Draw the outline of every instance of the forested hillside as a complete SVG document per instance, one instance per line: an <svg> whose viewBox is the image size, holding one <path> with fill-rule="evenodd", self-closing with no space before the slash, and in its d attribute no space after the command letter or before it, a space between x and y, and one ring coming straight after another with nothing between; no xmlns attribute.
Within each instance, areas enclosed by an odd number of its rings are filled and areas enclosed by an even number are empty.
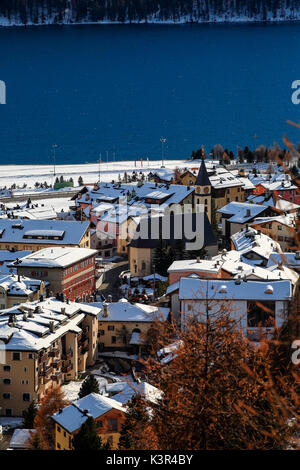
<svg viewBox="0 0 300 470"><path fill-rule="evenodd" d="M2 25L31 24L45 24L89 22L172 22L185 22L246 21L276 21L300 19L300 0L0 0L0 21Z"/></svg>

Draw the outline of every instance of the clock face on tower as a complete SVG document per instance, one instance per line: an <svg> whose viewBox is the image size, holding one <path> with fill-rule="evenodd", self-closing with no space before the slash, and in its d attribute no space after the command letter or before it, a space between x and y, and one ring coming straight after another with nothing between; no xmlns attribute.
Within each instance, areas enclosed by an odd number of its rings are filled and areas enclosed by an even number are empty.
<svg viewBox="0 0 300 470"><path fill-rule="evenodd" d="M208 193L209 192L209 188L207 187L205 187L204 190L205 193Z"/></svg>

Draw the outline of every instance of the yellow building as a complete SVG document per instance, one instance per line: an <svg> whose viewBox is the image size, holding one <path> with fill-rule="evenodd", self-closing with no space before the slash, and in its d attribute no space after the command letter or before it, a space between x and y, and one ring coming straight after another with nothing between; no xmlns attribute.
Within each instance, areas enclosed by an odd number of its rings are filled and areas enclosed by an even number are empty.
<svg viewBox="0 0 300 470"><path fill-rule="evenodd" d="M22 303L27 302L35 301L40 299L40 297L45 295L45 284L47 287L48 282L44 283L43 281L29 278L27 277L14 274L4 274L0 276L0 310L7 309Z"/></svg>
<svg viewBox="0 0 300 470"><path fill-rule="evenodd" d="M120 433L125 417L126 408L121 405L118 401L95 393L91 393L68 406L53 415L52 418L55 422L55 450L73 450L72 441L75 434L79 431L81 426L87 419L89 415L95 420L97 431L103 444L109 441L110 448L114 450L118 448Z"/></svg>
<svg viewBox="0 0 300 470"><path fill-rule="evenodd" d="M39 402L48 387L77 378L79 373L85 371L86 367L94 364L97 356L97 338L98 326L97 315L101 312L98 308L72 302L62 302L52 298L39 302L33 302L19 305L11 309L5 310L0 313L0 340L5 344L5 349L0 351L1 356L0 367L0 416L21 416L32 400Z"/></svg>
<svg viewBox="0 0 300 470"><path fill-rule="evenodd" d="M36 251L47 247L64 246L73 247L90 248L90 225L88 221L79 222L75 221L49 220L8 219L0 219L0 250L23 250Z"/></svg>
<svg viewBox="0 0 300 470"><path fill-rule="evenodd" d="M144 341L148 331L156 320L166 321L169 314L169 308L161 308L154 306L136 303L132 304L125 299L122 299L118 302L91 305L97 305L101 308L101 312L98 316L98 351L131 350L135 353L140 353Z"/></svg>
<svg viewBox="0 0 300 470"><path fill-rule="evenodd" d="M258 219L250 225L255 229L258 230L267 235L278 242L283 252L295 251L298 249L299 243L294 215L290 214L285 216L269 217Z"/></svg>

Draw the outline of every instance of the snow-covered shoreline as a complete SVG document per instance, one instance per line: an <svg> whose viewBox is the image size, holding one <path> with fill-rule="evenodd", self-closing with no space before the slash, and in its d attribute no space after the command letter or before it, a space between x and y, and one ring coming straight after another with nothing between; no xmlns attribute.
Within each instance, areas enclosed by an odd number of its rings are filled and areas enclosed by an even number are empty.
<svg viewBox="0 0 300 470"><path fill-rule="evenodd" d="M0 17L0 28L9 27L29 27L52 26L63 26L108 25L178 25L202 25L225 24L274 24L293 23L300 22L300 8L295 17L286 16L282 18L281 17L269 18L265 19L256 17L249 17L243 16L229 17L227 18L223 16L217 17L207 20L201 18L191 19L185 17L177 19L163 20L155 18L136 20L124 20L126 21L108 20L92 21L86 20L78 22L74 21L70 21L56 22L53 18L49 18L42 22L33 22L29 20L26 24L16 20L9 20L4 17Z"/></svg>
<svg viewBox="0 0 300 470"><path fill-rule="evenodd" d="M140 171L147 172L160 169L161 165L161 161L138 161L126 161L102 162L99 168L99 163L93 163L56 165L54 177L54 169L53 165L0 165L0 188L7 187L14 183L18 186L22 186L25 183L29 187L34 187L35 182L53 184L56 178L62 175L66 178L73 177L75 187L79 177L81 175L85 184L92 184L98 181L100 169L100 177L101 181L110 181L113 179L118 180L118 175L123 175L124 171L131 172L135 171L140 172ZM165 167L171 169L184 166L190 168L199 165L199 161L185 160L165 160Z"/></svg>

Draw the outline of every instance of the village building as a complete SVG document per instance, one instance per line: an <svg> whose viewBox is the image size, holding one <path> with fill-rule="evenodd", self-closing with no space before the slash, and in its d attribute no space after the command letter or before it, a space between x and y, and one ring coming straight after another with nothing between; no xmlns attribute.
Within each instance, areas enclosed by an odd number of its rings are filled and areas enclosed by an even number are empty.
<svg viewBox="0 0 300 470"><path fill-rule="evenodd" d="M94 303L88 304L95 306L101 310L98 316L98 353L110 351L130 351L134 354L140 355L142 351L148 331L152 327L154 320L163 321L167 321L170 311L168 308L159 307L137 303L133 304L124 299L119 300L121 301L109 303Z"/></svg>
<svg viewBox="0 0 300 470"><path fill-rule="evenodd" d="M185 224L190 225L190 235L192 228L196 229L197 218L198 214L194 213L192 214L170 216L168 219L166 217L157 217L155 222L152 218L142 219L137 229L137 233L145 234L145 236L139 237L134 237L128 245L129 249L129 255L128 253L130 271L132 276L144 277L155 272L155 266L154 262L156 250L163 239L168 246L175 246L180 239L185 248L189 242L190 246L196 239L195 233L193 239L188 240L184 230ZM217 241L210 225L206 212L202 212L201 227L197 227L203 236L203 248L211 255L217 254ZM176 226L182 227L180 234L176 234ZM165 224L168 225L166 234L163 234ZM152 235L154 229L158 229L156 235Z"/></svg>
<svg viewBox="0 0 300 470"><path fill-rule="evenodd" d="M284 215L280 215L273 217L259 217L254 220L250 225L255 229L260 230L265 234L271 237L279 243L281 247L282 251L288 252L289 251L295 251L299 245L297 225L296 226L295 214L290 214Z"/></svg>
<svg viewBox="0 0 300 470"><path fill-rule="evenodd" d="M7 219L0 219L0 250L22 250L37 251L47 247L64 246L86 248L90 248L90 235L89 222L78 222L55 220L41 220Z"/></svg>
<svg viewBox="0 0 300 470"><path fill-rule="evenodd" d="M243 202L236 202L234 201L229 203L217 211L221 216L220 223L222 227L222 233L225 238L229 239L234 233L238 232L242 229L245 228L246 224L249 224L254 221L259 216L267 215L269 212L269 207L258 204L251 204Z"/></svg>
<svg viewBox="0 0 300 470"><path fill-rule="evenodd" d="M97 318L100 310L96 307L67 301L63 302L52 298L48 298L43 301L39 301L21 304L15 307L0 312L0 341L4 346L4 351L0 350L2 360L0 366L0 416L21 416L33 400L39 402L48 388L54 385L75 379L90 366L94 364L97 358L97 344L98 322Z"/></svg>
<svg viewBox="0 0 300 470"><path fill-rule="evenodd" d="M114 450L118 448L120 433L125 418L126 408L119 402L113 399L94 393L92 393L82 398L75 401L70 405L59 411L52 416L55 423L55 450L73 450L72 439L89 416L93 418L96 422L97 432L100 437L103 444L107 442L110 444L110 448Z"/></svg>
<svg viewBox="0 0 300 470"><path fill-rule="evenodd" d="M258 341L262 333L270 335L274 332L274 327L280 327L287 321L289 304L292 299L292 289L291 282L287 280L275 281L258 281L235 279L219 279L215 280L205 279L201 279L181 278L179 282L179 297L181 317L181 328L185 329L189 320L195 318L202 323L206 322L207 314L212 320L217 317L225 307L230 312L230 316L236 323L236 328L242 330L244 335L251 340Z"/></svg>
<svg viewBox="0 0 300 470"><path fill-rule="evenodd" d="M44 282L41 280L27 277L15 274L0 274L0 310L8 309L21 303L34 301L38 300L46 295L46 290L48 286L48 281Z"/></svg>
<svg viewBox="0 0 300 470"><path fill-rule="evenodd" d="M86 300L95 292L95 258L98 251L85 248L53 247L44 249L35 252L23 258L19 259L11 264L16 268L19 275L28 276L45 281L49 284L47 288L48 294L56 295L62 293L67 298L72 301L77 299Z"/></svg>

